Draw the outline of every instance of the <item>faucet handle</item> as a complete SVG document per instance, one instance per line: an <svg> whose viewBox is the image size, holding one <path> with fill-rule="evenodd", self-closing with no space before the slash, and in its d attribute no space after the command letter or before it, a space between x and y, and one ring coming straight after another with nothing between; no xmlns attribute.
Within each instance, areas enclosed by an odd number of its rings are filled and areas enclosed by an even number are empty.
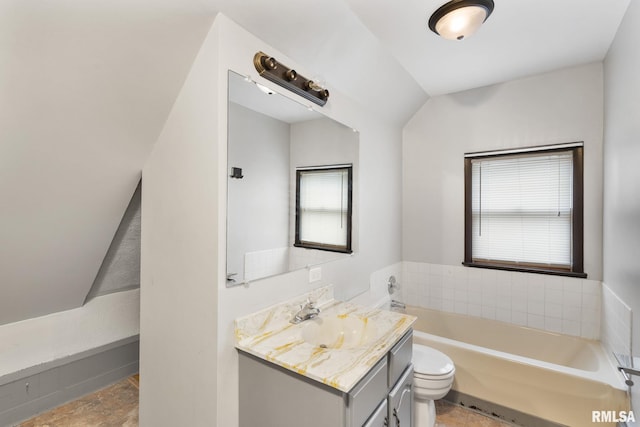
<svg viewBox="0 0 640 427"><path fill-rule="evenodd" d="M315 308L315 306L316 302L309 297L308 297L306 301L305 307L310 308Z"/></svg>
<svg viewBox="0 0 640 427"><path fill-rule="evenodd" d="M387 287L388 288L388 292L391 296L395 291L399 289L399 284L398 284L395 276L391 275L388 280Z"/></svg>

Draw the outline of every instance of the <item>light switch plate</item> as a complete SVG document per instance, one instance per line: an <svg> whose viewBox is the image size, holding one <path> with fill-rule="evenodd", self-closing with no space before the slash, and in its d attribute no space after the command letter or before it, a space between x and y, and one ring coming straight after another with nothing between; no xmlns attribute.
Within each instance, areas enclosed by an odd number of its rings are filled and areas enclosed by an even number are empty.
<svg viewBox="0 0 640 427"><path fill-rule="evenodd" d="M315 267L317 268L313 268L309 269L309 283L317 282L317 281L321 280L322 275L321 272L321 268L319 267Z"/></svg>

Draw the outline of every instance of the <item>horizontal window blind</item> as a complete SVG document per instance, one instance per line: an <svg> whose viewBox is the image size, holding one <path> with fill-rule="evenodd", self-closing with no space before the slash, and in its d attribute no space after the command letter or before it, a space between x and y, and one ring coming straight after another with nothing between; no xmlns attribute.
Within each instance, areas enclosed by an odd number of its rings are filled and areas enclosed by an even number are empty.
<svg viewBox="0 0 640 427"><path fill-rule="evenodd" d="M325 245L343 247L347 246L349 178L349 168L342 168L338 169L310 170L299 170L299 207L298 212L299 230L299 241L304 242L310 242Z"/></svg>
<svg viewBox="0 0 640 427"><path fill-rule="evenodd" d="M472 256L474 262L500 262L566 269L572 268L573 153L569 150L504 156L475 158L471 160L472 208Z"/></svg>

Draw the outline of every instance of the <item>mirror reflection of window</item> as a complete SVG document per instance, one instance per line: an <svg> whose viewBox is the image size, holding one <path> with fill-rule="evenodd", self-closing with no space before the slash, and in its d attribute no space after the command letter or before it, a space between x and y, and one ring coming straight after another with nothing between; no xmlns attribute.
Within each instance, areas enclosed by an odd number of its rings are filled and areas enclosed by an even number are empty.
<svg viewBox="0 0 640 427"><path fill-rule="evenodd" d="M296 170L296 231L295 246L300 247L338 252L351 253L352 193L352 165L340 165L318 168L301 168Z"/></svg>
<svg viewBox="0 0 640 427"><path fill-rule="evenodd" d="M226 269L229 279L226 286L234 286L350 257L358 251L358 195L359 133L352 128L324 115L324 110L317 111L275 92L270 95L263 93L251 78L229 71L228 113L227 178L227 226ZM346 219L352 218L349 241L342 233L342 239L318 240L326 245L310 249L306 247L294 247L296 240L296 167L302 165L333 165L352 166L352 206ZM232 167L242 168L242 173L233 173Z"/></svg>

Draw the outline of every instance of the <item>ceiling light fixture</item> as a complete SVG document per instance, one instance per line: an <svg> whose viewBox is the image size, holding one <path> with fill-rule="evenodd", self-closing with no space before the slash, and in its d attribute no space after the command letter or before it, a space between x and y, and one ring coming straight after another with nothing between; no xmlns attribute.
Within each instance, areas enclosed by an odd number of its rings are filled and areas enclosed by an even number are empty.
<svg viewBox="0 0 640 427"><path fill-rule="evenodd" d="M428 24L430 29L437 34L444 38L452 40L461 40L470 36L475 33L491 14L494 8L494 0L451 0L435 11L431 16Z"/></svg>

